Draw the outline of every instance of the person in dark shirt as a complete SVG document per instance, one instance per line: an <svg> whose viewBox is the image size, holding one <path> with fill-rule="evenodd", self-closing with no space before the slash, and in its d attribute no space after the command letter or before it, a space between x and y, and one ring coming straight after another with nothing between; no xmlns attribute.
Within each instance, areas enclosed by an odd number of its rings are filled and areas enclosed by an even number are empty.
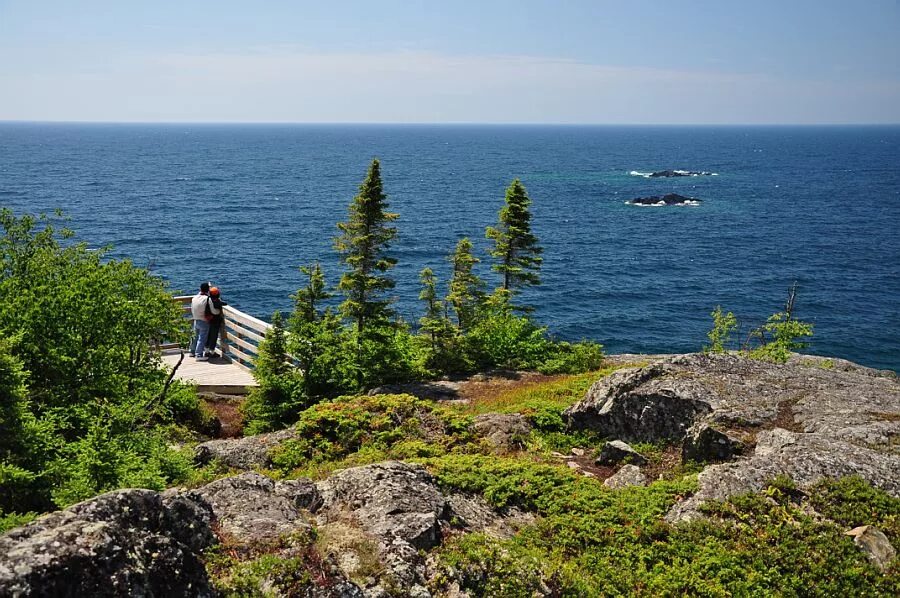
<svg viewBox="0 0 900 598"><path fill-rule="evenodd" d="M229 304L221 299L219 287L211 287L209 290L209 298L211 305L215 309L209 310L212 314L212 318L209 323L210 327L207 339L206 355L213 357L219 357L215 352L217 342L219 338L221 329L224 324L224 312L223 307Z"/></svg>

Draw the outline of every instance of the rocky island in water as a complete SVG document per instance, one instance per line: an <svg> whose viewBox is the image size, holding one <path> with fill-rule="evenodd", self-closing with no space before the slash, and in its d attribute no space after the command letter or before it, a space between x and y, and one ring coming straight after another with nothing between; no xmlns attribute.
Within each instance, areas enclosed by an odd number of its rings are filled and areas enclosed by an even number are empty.
<svg viewBox="0 0 900 598"><path fill-rule="evenodd" d="M625 202L626 204L640 206L662 207L669 206L698 206L703 202L696 198L688 197L673 193L660 196L641 197L629 200Z"/></svg>

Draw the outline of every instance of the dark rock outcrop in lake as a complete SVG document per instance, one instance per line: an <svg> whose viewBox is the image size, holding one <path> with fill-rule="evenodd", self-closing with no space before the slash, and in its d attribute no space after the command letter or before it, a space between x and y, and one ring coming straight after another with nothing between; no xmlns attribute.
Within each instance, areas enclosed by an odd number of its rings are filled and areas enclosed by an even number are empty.
<svg viewBox="0 0 900 598"><path fill-rule="evenodd" d="M665 169L667 170L657 171L650 173L649 178L658 178L681 177L712 176L716 173L705 171L695 171L671 169Z"/></svg>
<svg viewBox="0 0 900 598"><path fill-rule="evenodd" d="M649 206L659 207L666 206L700 206L701 200L694 198L688 197L673 193L660 196L655 196L636 198L624 202L630 205Z"/></svg>
<svg viewBox="0 0 900 598"><path fill-rule="evenodd" d="M697 516L700 503L758 489L778 475L787 475L803 488L824 478L856 475L894 495L900 495L900 455L895 449L900 432L900 384L894 375L846 363L837 368L833 361L796 355L787 365L776 365L730 355L676 355L645 367L621 370L596 383L581 401L564 412L570 429L589 429L609 437L633 441L684 441L684 453L712 461L735 458L732 462L708 466L699 476L699 491L675 507L668 517L677 521Z"/></svg>

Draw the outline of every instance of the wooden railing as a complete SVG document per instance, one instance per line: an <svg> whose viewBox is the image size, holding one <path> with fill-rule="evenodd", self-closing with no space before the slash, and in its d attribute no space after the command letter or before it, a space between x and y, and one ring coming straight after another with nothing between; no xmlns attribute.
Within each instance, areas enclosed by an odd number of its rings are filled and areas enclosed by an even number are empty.
<svg viewBox="0 0 900 598"><path fill-rule="evenodd" d="M259 350L259 344L264 338L267 331L272 325L229 306L225 306L223 311L225 315L225 325L221 327L218 349L233 362L246 369L253 370ZM191 301L194 296L175 296L174 301L182 306L186 318L191 319ZM175 344L170 343L161 345L162 350L182 348Z"/></svg>

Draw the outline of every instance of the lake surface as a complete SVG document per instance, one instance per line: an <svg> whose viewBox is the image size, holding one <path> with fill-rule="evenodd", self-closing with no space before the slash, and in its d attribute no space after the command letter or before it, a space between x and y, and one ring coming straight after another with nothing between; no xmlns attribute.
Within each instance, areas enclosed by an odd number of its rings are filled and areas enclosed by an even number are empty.
<svg viewBox="0 0 900 598"><path fill-rule="evenodd" d="M519 176L533 200L533 226L544 247L543 285L524 295L539 319L560 339L597 339L611 352L680 352L700 349L710 325L709 313L717 303L740 317L742 337L783 305L789 284L800 282L796 316L816 324L811 352L847 358L870 366L900 370L900 127L669 127L277 125L128 125L0 123L0 204L21 213L64 209L79 237L96 246L112 243L115 257L128 257L168 280L175 289L193 293L200 280L212 280L234 306L266 320L274 309L290 310L290 294L303 284L297 266L319 260L332 284L340 274L331 242L372 156L380 158L391 209L399 214L399 236L394 245L397 309L408 322L419 318L417 271L429 265L446 281L447 255L461 236L470 236L487 263L484 227L494 223L508 182ZM625 205L626 199L672 192L703 200L697 207L645 207ZM717 176L649 179L630 173L673 168L715 172ZM480 273L493 286L497 280L484 262Z"/></svg>

